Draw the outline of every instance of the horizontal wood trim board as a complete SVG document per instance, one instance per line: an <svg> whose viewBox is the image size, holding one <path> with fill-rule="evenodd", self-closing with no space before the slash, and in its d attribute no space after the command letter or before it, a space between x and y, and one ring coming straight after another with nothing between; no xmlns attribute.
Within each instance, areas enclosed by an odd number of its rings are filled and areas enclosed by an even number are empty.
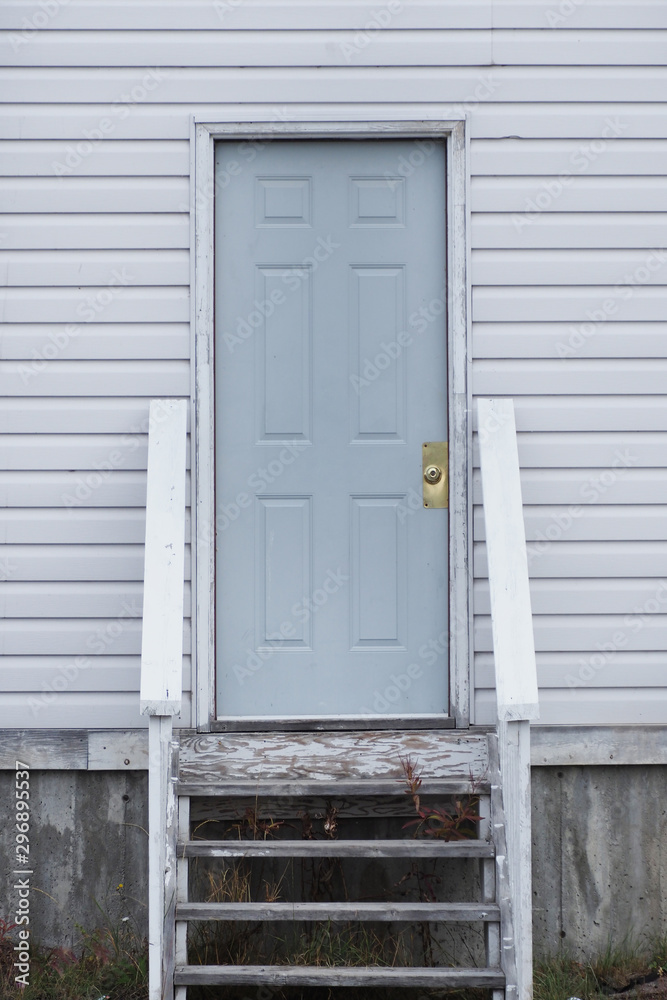
<svg viewBox="0 0 667 1000"><path fill-rule="evenodd" d="M233 966L177 966L174 978L175 985L223 984L234 985L267 984L274 988L280 985L310 986L333 985L349 986L436 987L441 986L455 988L470 986L491 987L501 987L506 979L499 969L417 967L401 969L369 966L361 967Z"/></svg>
<svg viewBox="0 0 667 1000"><path fill-rule="evenodd" d="M35 721L41 724L42 712L22 729L17 716L10 727L5 720L0 735L0 769L14 770L16 756L27 755L26 761L35 769L145 770L147 766L147 733L145 728L112 727L112 719L108 716L106 729L85 729L67 728L61 716L58 730L35 727ZM568 763L579 765L594 764L667 764L667 724L578 725L574 726L532 725L531 730L531 761L533 765L561 766ZM397 783L395 801L408 801ZM177 735L183 743L190 737L191 732L183 729ZM467 739L468 731L458 734L462 740ZM249 798L252 803L256 796L254 789ZM568 692L569 701L574 702L572 694ZM193 804L194 811L200 808ZM627 699L627 692L621 695Z"/></svg>
<svg viewBox="0 0 667 1000"><path fill-rule="evenodd" d="M390 902L372 903L342 903L330 901L323 903L286 902L282 903L181 903L176 906L176 920L308 921L312 920L347 921L411 922L416 921L436 922L447 921L474 922L481 921L490 922L499 920L499 908L493 904L455 903L394 903Z"/></svg>
<svg viewBox="0 0 667 1000"><path fill-rule="evenodd" d="M316 841L229 841L196 841L178 844L177 857L268 858L272 857L289 858L336 857L340 858L355 857L380 858L400 857L407 858L445 857L450 858L477 858L494 856L493 844L483 841L439 842L434 839L411 839L400 840Z"/></svg>

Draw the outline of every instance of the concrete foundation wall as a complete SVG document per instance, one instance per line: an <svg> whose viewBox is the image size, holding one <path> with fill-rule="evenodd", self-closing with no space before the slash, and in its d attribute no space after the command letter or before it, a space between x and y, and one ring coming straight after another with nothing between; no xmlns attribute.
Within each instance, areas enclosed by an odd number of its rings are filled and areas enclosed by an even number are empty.
<svg viewBox="0 0 667 1000"><path fill-rule="evenodd" d="M667 766L539 767L533 769L533 869L535 956L549 955L564 949L582 959L604 950L610 938L618 942L630 933L637 938L667 932ZM147 780L144 772L30 771L32 822L30 836L31 929L35 939L46 945L76 946L80 939L77 924L89 931L108 920L113 926L128 916L142 936L146 934L147 866ZM0 833L0 852L3 859L5 889L0 897L0 916L12 922L17 903L14 822L8 808ZM14 802L14 773L1 771L0 790L4 803Z"/></svg>
<svg viewBox="0 0 667 1000"><path fill-rule="evenodd" d="M667 766L614 766L533 768L533 912L535 955L553 954L561 949L583 959L604 950L609 940L620 942L628 935L638 941L667 932Z"/></svg>

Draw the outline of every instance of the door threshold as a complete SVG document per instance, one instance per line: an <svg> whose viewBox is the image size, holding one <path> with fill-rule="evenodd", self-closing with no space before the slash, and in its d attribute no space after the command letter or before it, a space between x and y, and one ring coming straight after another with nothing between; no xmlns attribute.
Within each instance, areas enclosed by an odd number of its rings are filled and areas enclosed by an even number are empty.
<svg viewBox="0 0 667 1000"><path fill-rule="evenodd" d="M303 731L356 731L436 729L454 729L456 724L454 718L443 714L426 714L398 715L375 716L346 715L328 716L265 716L261 717L221 716L211 722L211 732L269 732L284 731L288 732Z"/></svg>

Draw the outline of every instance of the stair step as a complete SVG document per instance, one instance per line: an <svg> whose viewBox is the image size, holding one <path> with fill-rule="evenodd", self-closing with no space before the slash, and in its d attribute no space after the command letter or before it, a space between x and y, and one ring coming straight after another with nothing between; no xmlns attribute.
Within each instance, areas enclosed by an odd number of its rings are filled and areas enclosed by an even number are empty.
<svg viewBox="0 0 667 1000"><path fill-rule="evenodd" d="M371 966L350 967L266 966L199 966L186 965L175 967L175 985L206 985L210 984L243 985L260 984L304 986L330 986L443 987L450 988L483 987L502 988L506 980L501 970L496 968L444 968L422 967L402 968Z"/></svg>
<svg viewBox="0 0 667 1000"><path fill-rule="evenodd" d="M499 908L496 904L403 902L395 903L371 902L350 903L346 902L264 902L199 903L180 903L176 908L176 920L307 921L326 921L435 922L448 921L465 922L480 921L499 922Z"/></svg>
<svg viewBox="0 0 667 1000"><path fill-rule="evenodd" d="M431 838L427 839L367 840L334 840L210 841L190 841L178 844L177 857L261 858L272 857L280 858L337 857L391 858L396 857L409 859L430 857L461 858L490 858L494 856L494 848L491 843L474 839L448 842Z"/></svg>
<svg viewBox="0 0 667 1000"><path fill-rule="evenodd" d="M295 780L246 781L222 777L214 781L200 782L179 782L176 789L179 795L194 797L250 797L260 798L268 796L272 798L315 796L339 799L356 796L399 796L406 790L398 779L338 780ZM488 794L490 790L489 782L474 782L458 779L423 779L420 791L422 797L429 795Z"/></svg>

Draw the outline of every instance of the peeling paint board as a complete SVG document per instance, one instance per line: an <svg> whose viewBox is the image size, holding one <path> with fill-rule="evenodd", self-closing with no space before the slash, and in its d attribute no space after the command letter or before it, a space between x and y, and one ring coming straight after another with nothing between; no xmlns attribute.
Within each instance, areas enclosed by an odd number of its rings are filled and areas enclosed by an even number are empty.
<svg viewBox="0 0 667 1000"><path fill-rule="evenodd" d="M247 781L296 780L351 780L402 779L401 759L412 758L429 778L468 779L470 773L481 778L487 769L486 737L464 735L448 736L446 731L413 731L401 733L369 732L364 733L240 734L203 735L182 741L181 762L181 777L183 781L212 782L222 779Z"/></svg>
<svg viewBox="0 0 667 1000"><path fill-rule="evenodd" d="M88 770L142 770L148 768L148 744L147 731L130 730L111 732L105 732L93 731L88 734Z"/></svg>
<svg viewBox="0 0 667 1000"><path fill-rule="evenodd" d="M0 731L0 767L13 770L18 760L34 769L52 769L85 768L87 764L87 736L84 730L71 730L67 732L52 732L26 727L27 731L23 730L12 731L6 728Z"/></svg>

